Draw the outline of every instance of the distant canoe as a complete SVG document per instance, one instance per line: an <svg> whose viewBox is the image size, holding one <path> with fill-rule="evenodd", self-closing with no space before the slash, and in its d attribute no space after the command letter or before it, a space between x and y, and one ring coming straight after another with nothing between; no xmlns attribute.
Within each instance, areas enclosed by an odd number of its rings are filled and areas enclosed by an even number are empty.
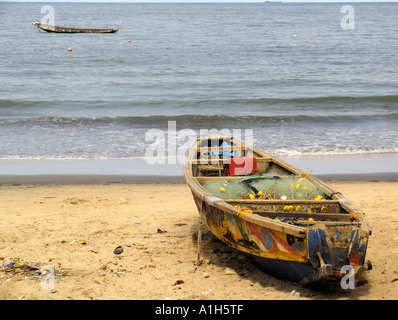
<svg viewBox="0 0 398 320"><path fill-rule="evenodd" d="M118 31L119 29L112 28L104 29L99 29L79 28L75 28L59 26L48 25L46 24L42 24L38 22L33 22L32 24L38 28L39 28L47 32L62 33L114 33Z"/></svg>

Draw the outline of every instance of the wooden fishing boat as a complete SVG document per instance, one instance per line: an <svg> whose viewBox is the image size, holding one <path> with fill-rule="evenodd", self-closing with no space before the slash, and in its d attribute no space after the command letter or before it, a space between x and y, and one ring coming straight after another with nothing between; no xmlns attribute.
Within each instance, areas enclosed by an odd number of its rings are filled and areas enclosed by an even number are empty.
<svg viewBox="0 0 398 320"><path fill-rule="evenodd" d="M118 31L119 29L112 28L104 29L100 29L80 28L75 28L59 26L49 25L36 22L31 23L38 28L45 31L49 32L58 33L114 33Z"/></svg>
<svg viewBox="0 0 398 320"><path fill-rule="evenodd" d="M250 146L231 137L200 137L188 152L184 164L184 175L201 217L201 221L215 236L226 244L250 255L258 265L268 273L279 278L304 284L316 282L336 282L348 277L355 280L361 279L365 271L371 269L371 264L365 261L368 240L371 230L365 218L365 214L340 193L332 189L315 177L267 153ZM228 189L234 187L240 190L237 195L227 196ZM260 191L258 186L266 182L269 187ZM283 186L277 190L278 183Z"/></svg>

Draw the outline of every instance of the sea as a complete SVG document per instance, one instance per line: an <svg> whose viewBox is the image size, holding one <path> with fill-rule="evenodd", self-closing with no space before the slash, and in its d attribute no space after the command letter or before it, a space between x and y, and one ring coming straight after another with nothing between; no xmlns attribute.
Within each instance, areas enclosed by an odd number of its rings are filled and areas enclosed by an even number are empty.
<svg viewBox="0 0 398 320"><path fill-rule="evenodd" d="M187 147L187 135L200 135L208 131L234 134L243 140L252 136L254 146L278 156L376 155L383 154L398 156L398 3L278 3L80 3L0 2L0 162L14 163L18 160L101 160L146 159L150 157L173 157L168 152L171 137L178 137L175 148L181 155ZM118 28L119 32L110 34L58 34L41 31L31 24L35 21L52 21L57 25L73 27ZM161 150L152 147L161 143L166 146ZM388 163L398 170L398 163ZM169 136L170 130L177 134Z"/></svg>

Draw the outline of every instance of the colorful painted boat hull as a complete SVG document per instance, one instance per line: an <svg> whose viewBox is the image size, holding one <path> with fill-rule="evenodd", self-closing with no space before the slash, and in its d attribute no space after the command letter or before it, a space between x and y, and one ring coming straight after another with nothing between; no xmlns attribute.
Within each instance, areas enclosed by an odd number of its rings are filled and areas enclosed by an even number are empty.
<svg viewBox="0 0 398 320"><path fill-rule="evenodd" d="M303 284L325 280L340 280L344 275L340 271L343 266L354 266L357 274L361 273L364 269L358 266L364 266L368 241L368 233L356 227L339 227L329 228L315 227L308 229L304 239L293 235L253 224L235 215L201 202L199 198L193 195L199 211L206 226L216 237L229 246L249 254L255 263L266 272L278 278ZM316 252L320 253L326 266L322 268Z"/></svg>

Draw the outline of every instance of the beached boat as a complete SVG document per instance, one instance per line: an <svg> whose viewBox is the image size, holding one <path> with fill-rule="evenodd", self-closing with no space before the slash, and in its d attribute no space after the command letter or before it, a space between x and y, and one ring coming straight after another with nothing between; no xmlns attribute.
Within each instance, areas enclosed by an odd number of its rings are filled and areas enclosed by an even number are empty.
<svg viewBox="0 0 398 320"><path fill-rule="evenodd" d="M100 29L80 28L75 28L59 26L49 25L36 22L31 23L38 28L45 31L49 32L60 33L114 33L118 31L119 29L112 28L104 29Z"/></svg>
<svg viewBox="0 0 398 320"><path fill-rule="evenodd" d="M191 191L202 221L213 234L227 245L249 254L260 267L270 274L283 279L304 284L315 282L334 282L349 277L357 281L372 265L365 261L368 240L371 230L365 218L365 214L340 193L333 190L315 177L267 153L250 146L231 137L213 137L199 138L188 152L184 165L184 176Z"/></svg>

